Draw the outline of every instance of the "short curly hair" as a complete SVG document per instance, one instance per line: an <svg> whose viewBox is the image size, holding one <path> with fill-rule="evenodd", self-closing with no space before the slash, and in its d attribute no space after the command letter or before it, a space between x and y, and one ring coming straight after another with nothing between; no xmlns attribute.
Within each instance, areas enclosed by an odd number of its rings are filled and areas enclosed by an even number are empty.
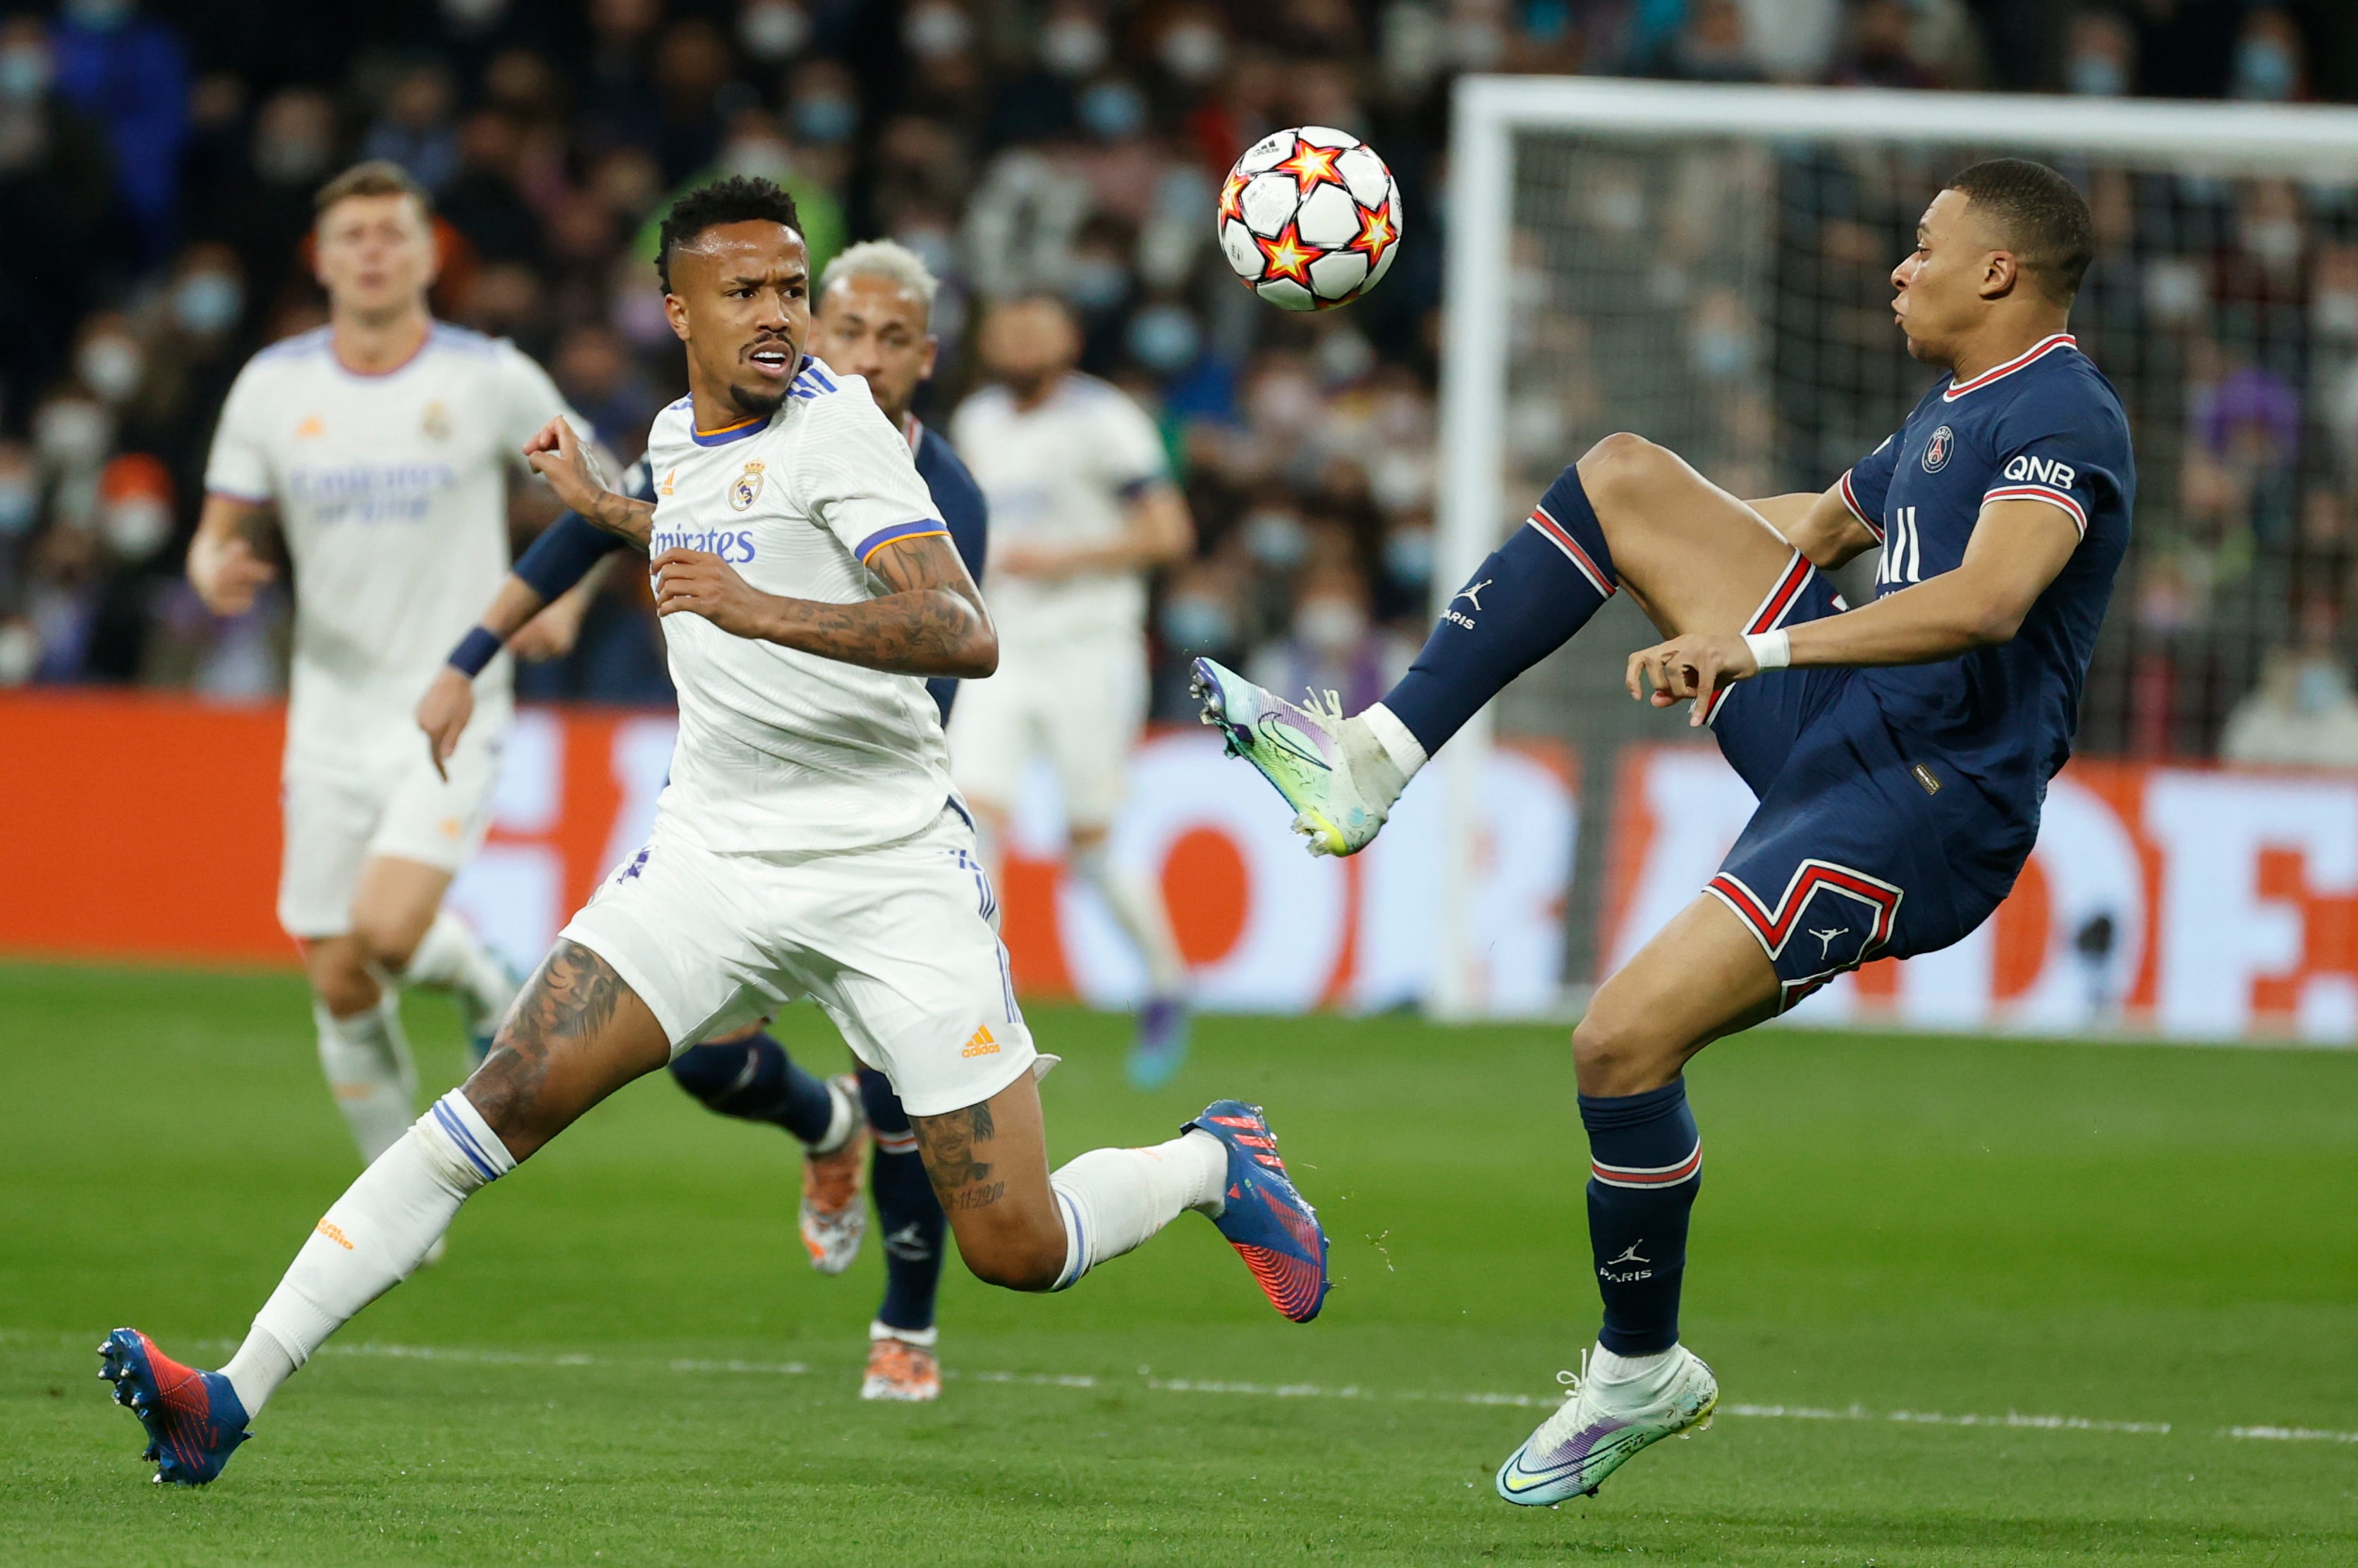
<svg viewBox="0 0 2358 1568"><path fill-rule="evenodd" d="M794 197L772 181L758 177L736 176L712 181L688 191L675 201L661 222L655 263L664 291L671 292L669 262L676 248L690 243L710 227L746 222L772 222L802 234L803 231Z"/></svg>

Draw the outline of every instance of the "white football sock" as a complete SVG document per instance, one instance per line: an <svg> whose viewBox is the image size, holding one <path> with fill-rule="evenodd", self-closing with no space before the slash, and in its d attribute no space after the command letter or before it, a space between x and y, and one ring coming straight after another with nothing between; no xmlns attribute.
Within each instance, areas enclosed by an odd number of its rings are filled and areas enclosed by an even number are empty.
<svg viewBox="0 0 2358 1568"><path fill-rule="evenodd" d="M223 1371L250 1417L258 1412L280 1383L338 1329L378 1296L414 1271L470 1195L514 1167L513 1156L461 1091L452 1090L423 1116L330 1207L255 1319L249 1337Z"/></svg>
<svg viewBox="0 0 2358 1568"><path fill-rule="evenodd" d="M1067 1260L1054 1289L1066 1289L1097 1265L1137 1248L1185 1210L1193 1208L1216 1217L1224 1206L1228 1162L1226 1145L1201 1130L1190 1130L1175 1140L1149 1148L1101 1149L1084 1153L1053 1173L1050 1181L1065 1221Z"/></svg>
<svg viewBox="0 0 2358 1568"><path fill-rule="evenodd" d="M339 1108L348 1122L365 1163L373 1162L402 1137L415 1116L416 1074L399 1017L397 988L386 985L376 1007L345 1019L335 1018L323 1004L314 1002L320 1065Z"/></svg>
<svg viewBox="0 0 2358 1568"><path fill-rule="evenodd" d="M1159 891L1141 876L1113 862L1108 844L1101 840L1086 849L1075 848L1070 858L1075 873L1096 890L1147 968L1150 994L1157 998L1175 998L1184 992L1186 972Z"/></svg>
<svg viewBox="0 0 2358 1568"><path fill-rule="evenodd" d="M872 1321L869 1333L871 1343L886 1339L895 1339L911 1345L931 1349L937 1346L939 1335L938 1325L921 1330L893 1327L880 1321Z"/></svg>
<svg viewBox="0 0 2358 1568"><path fill-rule="evenodd" d="M1405 724L1379 701L1343 725L1341 734L1347 759L1351 764L1355 780L1385 796L1386 809L1429 759L1423 748Z"/></svg>
<svg viewBox="0 0 2358 1568"><path fill-rule="evenodd" d="M1657 1401L1667 1389L1680 1360L1676 1346L1661 1352L1638 1356L1623 1356L1605 1348L1600 1343L1592 1350L1588 1363L1586 1381L1601 1404L1609 1409L1640 1407Z"/></svg>
<svg viewBox="0 0 2358 1568"><path fill-rule="evenodd" d="M509 969L460 918L447 909L439 911L400 976L402 982L453 991L468 1012L467 1026L471 1032L495 1027L514 1000L519 985Z"/></svg>
<svg viewBox="0 0 2358 1568"><path fill-rule="evenodd" d="M824 1080L830 1098L831 1110L828 1127L818 1142L806 1146L809 1153L815 1155L831 1154L840 1150L859 1125L861 1108L855 1094L848 1092L844 1086L831 1078Z"/></svg>

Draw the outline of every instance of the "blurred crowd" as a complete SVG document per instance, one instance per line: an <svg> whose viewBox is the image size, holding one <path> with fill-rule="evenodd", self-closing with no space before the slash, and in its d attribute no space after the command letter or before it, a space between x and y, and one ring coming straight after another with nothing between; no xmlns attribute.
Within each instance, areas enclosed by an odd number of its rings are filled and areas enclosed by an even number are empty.
<svg viewBox="0 0 2358 1568"><path fill-rule="evenodd" d="M1212 653L1284 689L1335 687L1349 708L1377 697L1421 642L1429 616L1447 84L1459 71L1496 70L2283 100L2358 98L2358 6L2199 0L445 0L324 8L269 0L71 0L0 18L0 682L180 685L228 698L272 694L283 677L284 599L228 622L208 616L179 578L215 415L232 378L255 348L325 319L304 254L314 188L357 157L395 158L435 193L443 257L437 313L522 343L625 458L682 380L652 276L652 222L673 193L715 172L762 172L795 191L818 261L858 237L900 238L941 274L942 367L919 412L939 422L973 383L967 337L976 302L1022 288L1060 291L1087 327L1086 369L1118 382L1157 415L1197 519L1199 551L1157 588L1158 712L1184 711L1184 654ZM2136 394L2155 536L2120 601L2141 638L2122 658L2116 749L2181 752L2268 727L2227 722L2228 705L2336 701L2358 716L2341 668L2344 587L2358 564L2358 211L2322 189L2277 181L2212 187L2112 173L2091 194L2135 263L2100 267L2089 314L2098 359ZM1211 238L1217 185L1238 152L1271 127L1332 124L1371 140L1401 181L1407 244L1382 287L1345 311L1288 317L1237 287ZM1872 307L1905 187L1830 166L1769 180L1814 269L1771 292L1827 311ZM1688 383L1787 386L1783 358L1832 331L1710 280L1699 223L1652 228L1696 252L1677 316ZM1858 376L1858 408L1731 393L1700 424L1717 460L1789 483L1885 415L1893 371ZM617 573L571 657L525 675L528 696L642 702L665 694L659 645L636 574ZM1601 373L1586 388L1518 403L1515 447L1550 473L1600 419L1649 427ZM1532 304L1531 341L1609 367L1575 297ZM2213 668L2201 639L2238 613L2274 664ZM520 486L518 541L546 514Z"/></svg>

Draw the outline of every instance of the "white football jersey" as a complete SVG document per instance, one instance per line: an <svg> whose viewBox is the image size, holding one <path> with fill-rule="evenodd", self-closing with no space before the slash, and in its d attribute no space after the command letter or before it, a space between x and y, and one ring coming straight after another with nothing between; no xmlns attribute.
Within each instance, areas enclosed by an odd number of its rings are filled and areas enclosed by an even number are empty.
<svg viewBox="0 0 2358 1568"><path fill-rule="evenodd" d="M679 712L678 740L660 811L711 849L725 852L837 851L889 843L920 832L940 816L952 793L937 709L920 676L885 673L728 633L691 611L661 619ZM668 406L654 420L644 460L656 493L650 557L679 547L716 553L763 593L828 603L858 603L888 591L865 564L887 543L947 532L914 465L908 442L876 407L862 378L837 374L806 357L774 415L699 433L688 398Z"/></svg>
<svg viewBox="0 0 2358 1568"><path fill-rule="evenodd" d="M368 780L424 754L411 712L438 668L500 587L510 564L505 481L527 438L560 413L590 438L544 370L510 342L437 322L418 352L394 371L355 374L336 360L326 327L263 349L243 368L222 408L205 473L208 491L276 507L295 571L296 606L287 762L287 771ZM510 703L510 665L503 654L479 679L480 722L503 722Z"/></svg>
<svg viewBox="0 0 2358 1568"><path fill-rule="evenodd" d="M1149 416L1120 389L1093 377L1072 373L1036 406L1023 410L1005 387L988 387L962 403L952 420L951 439L987 498L993 545L1057 548L1109 545L1123 533L1128 504L1141 489L1165 480L1169 471L1159 433ZM987 590L1003 645L1048 652L1093 636L1137 637L1143 630L1147 593L1142 571L1089 573L1051 581L992 574Z"/></svg>

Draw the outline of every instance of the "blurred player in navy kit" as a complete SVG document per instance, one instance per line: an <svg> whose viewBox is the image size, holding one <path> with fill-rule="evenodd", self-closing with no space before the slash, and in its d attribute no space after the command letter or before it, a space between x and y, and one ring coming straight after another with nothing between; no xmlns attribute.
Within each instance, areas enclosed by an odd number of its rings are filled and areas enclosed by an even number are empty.
<svg viewBox="0 0 2358 1568"><path fill-rule="evenodd" d="M1708 1043L1762 1022L1866 959L1933 952L1972 933L2009 892L2036 840L2046 783L2068 758L2088 665L2129 534L2136 472L2120 399L2068 333L2069 309L2093 253L2089 207L2064 178L2038 163L2001 158L1965 168L1929 205L1913 250L1892 273L1894 312L1914 358L1946 371L1897 432L1823 492L1738 502L1668 451L1630 434L1607 438L1557 480L1529 521L1475 573L1480 609L1444 619L1411 671L1383 700L1350 719L1303 710L1199 660L1207 719L1284 794L1316 851L1347 855L1372 839L1409 776L1483 704L1626 588L1668 640L1629 656L1628 689L1660 708L1684 702L1759 798L1759 807L1704 892L1601 989L1574 1035L1582 1117L1593 1156L1586 1201L1605 1326L1571 1397L1498 1471L1504 1498L1535 1506L1589 1492L1637 1451L1704 1422L1718 1398L1711 1370L1678 1343L1678 1299L1702 1153L1681 1072ZM1875 602L1851 611L1819 573L1881 546Z"/></svg>

